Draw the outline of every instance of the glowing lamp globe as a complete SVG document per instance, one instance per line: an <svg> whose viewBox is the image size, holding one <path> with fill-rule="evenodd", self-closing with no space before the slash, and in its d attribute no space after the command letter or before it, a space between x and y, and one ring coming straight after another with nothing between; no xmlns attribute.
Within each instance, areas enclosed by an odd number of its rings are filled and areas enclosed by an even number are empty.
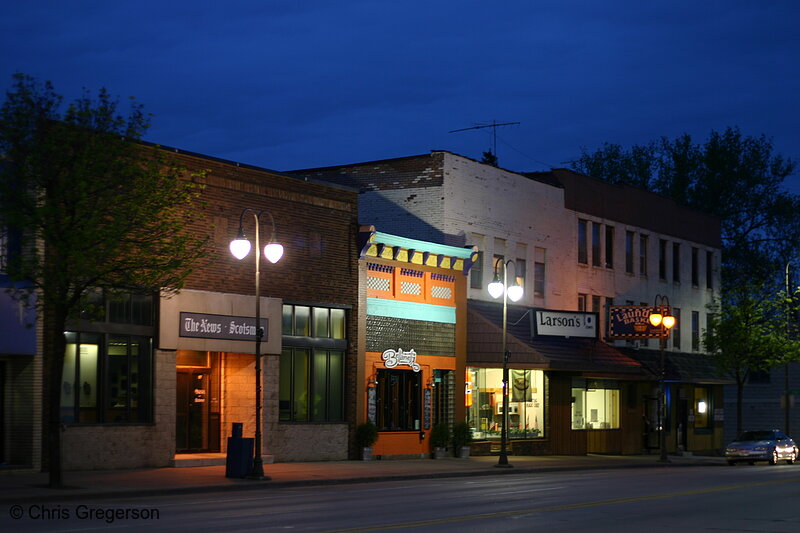
<svg viewBox="0 0 800 533"><path fill-rule="evenodd" d="M244 238L238 238L233 240L232 240L229 246L231 252L234 257L240 260L247 256L251 249L251 245L250 241Z"/></svg>
<svg viewBox="0 0 800 533"><path fill-rule="evenodd" d="M503 283L499 279L495 279L489 284L487 288L490 295L494 298L499 298L503 293L504 287Z"/></svg>
<svg viewBox="0 0 800 533"><path fill-rule="evenodd" d="M670 329L675 325L676 321L675 317L671 315L665 315L663 318L663 324L665 328Z"/></svg>
<svg viewBox="0 0 800 533"><path fill-rule="evenodd" d="M272 263L277 263L281 258L283 254L284 250L281 244L271 242L265 246L264 250L264 254L267 259Z"/></svg>
<svg viewBox="0 0 800 533"><path fill-rule="evenodd" d="M507 289L508 298L514 302L519 301L522 297L524 292L523 287L517 284L514 284Z"/></svg>
<svg viewBox="0 0 800 533"><path fill-rule="evenodd" d="M649 320L652 325L658 327L661 323L663 318L661 314L657 312L654 312L649 315Z"/></svg>

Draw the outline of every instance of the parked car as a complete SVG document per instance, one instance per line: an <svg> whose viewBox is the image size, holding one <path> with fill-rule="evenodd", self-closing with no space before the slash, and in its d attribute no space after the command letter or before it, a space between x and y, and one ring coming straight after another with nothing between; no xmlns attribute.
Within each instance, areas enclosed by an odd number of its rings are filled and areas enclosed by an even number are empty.
<svg viewBox="0 0 800 533"><path fill-rule="evenodd" d="M759 430L757 431L746 431L726 447L725 456L729 465L733 465L737 462L747 462L752 465L757 461L766 461L774 465L780 460L784 460L789 464L793 464L798 458L798 449L796 443L789 437L779 430Z"/></svg>

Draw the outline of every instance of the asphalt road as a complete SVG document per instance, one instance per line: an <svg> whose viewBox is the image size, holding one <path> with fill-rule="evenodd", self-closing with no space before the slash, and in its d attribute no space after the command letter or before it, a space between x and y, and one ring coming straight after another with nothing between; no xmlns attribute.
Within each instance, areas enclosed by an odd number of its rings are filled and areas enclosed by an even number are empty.
<svg viewBox="0 0 800 533"><path fill-rule="evenodd" d="M233 531L349 531L354 532L391 530L472 532L539 531L681 532L800 532L800 465L741 465L682 468L655 468L512 475L389 482L237 492L212 493L88 501L32 503L5 507L0 522L0 531L49 531L70 532L99 530L216 532Z"/></svg>

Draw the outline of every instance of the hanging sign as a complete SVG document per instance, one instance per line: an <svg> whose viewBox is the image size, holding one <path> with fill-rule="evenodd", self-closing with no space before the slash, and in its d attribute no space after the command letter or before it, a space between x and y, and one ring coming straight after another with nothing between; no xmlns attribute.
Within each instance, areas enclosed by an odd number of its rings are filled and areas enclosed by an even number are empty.
<svg viewBox="0 0 800 533"><path fill-rule="evenodd" d="M597 313L585 312L555 311L543 310L535 310L535 335L540 336L583 337L596 338L598 333L597 328Z"/></svg>
<svg viewBox="0 0 800 533"><path fill-rule="evenodd" d="M405 351L401 349L395 350L389 350L383 351L382 358L387 368L393 368L399 365L406 365L411 367L416 372L420 372L420 366L416 361L416 354L415 350Z"/></svg>
<svg viewBox="0 0 800 533"><path fill-rule="evenodd" d="M609 306L608 338L613 339L630 339L657 338L661 336L661 330L660 326L653 326L649 321L649 317L654 307L646 306L630 306Z"/></svg>

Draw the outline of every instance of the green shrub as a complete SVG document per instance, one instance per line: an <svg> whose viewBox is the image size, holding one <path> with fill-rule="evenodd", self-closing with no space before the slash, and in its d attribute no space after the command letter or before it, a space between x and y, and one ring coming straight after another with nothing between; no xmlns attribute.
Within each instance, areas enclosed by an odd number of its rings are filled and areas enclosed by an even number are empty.
<svg viewBox="0 0 800 533"><path fill-rule="evenodd" d="M445 423L440 423L433 426L431 434L431 445L435 448L446 448L450 440L450 427Z"/></svg>
<svg viewBox="0 0 800 533"><path fill-rule="evenodd" d="M377 441L378 435L378 430L374 423L368 421L357 426L356 428L355 437L357 448L370 448Z"/></svg>
<svg viewBox="0 0 800 533"><path fill-rule="evenodd" d="M472 439L471 430L467 422L457 422L453 427L452 442L455 449L457 450L462 447L468 446Z"/></svg>

